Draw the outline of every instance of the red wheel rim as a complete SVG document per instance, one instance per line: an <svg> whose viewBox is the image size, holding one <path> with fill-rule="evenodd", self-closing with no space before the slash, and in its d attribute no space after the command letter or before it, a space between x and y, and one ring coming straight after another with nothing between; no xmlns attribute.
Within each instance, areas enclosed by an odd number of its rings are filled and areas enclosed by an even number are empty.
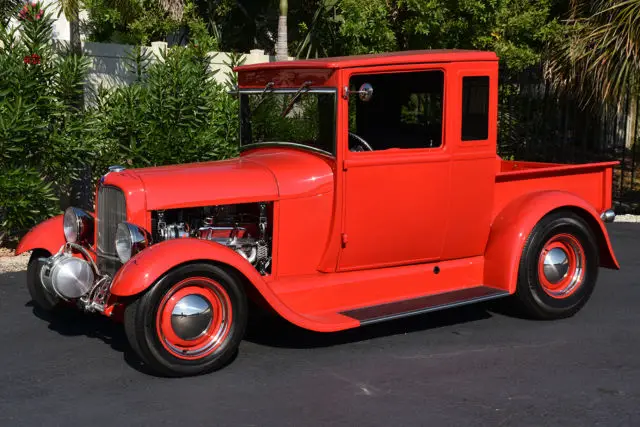
<svg viewBox="0 0 640 427"><path fill-rule="evenodd" d="M205 277L187 278L172 286L162 299L158 308L156 318L156 327L158 336L164 348L176 357L189 360L199 359L213 353L223 344L229 333L232 320L232 305L228 294L224 288L214 280ZM185 326L190 329L191 336L185 336ZM189 302L195 302L196 307Z"/></svg>
<svg viewBox="0 0 640 427"><path fill-rule="evenodd" d="M569 234L558 234L547 241L544 246L538 261L538 273L539 281L544 291L551 297L560 299L568 297L577 291L584 281L586 259L583 248L578 239Z"/></svg>

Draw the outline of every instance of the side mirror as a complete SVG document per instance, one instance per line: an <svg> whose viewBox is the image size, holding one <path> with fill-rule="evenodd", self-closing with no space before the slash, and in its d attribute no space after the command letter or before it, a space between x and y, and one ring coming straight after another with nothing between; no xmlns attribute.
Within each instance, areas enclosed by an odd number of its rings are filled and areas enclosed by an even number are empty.
<svg viewBox="0 0 640 427"><path fill-rule="evenodd" d="M371 84L369 83L363 83L360 87L358 92L357 92L359 95L359 99L364 102L366 102L370 101L373 95L373 88Z"/></svg>
<svg viewBox="0 0 640 427"><path fill-rule="evenodd" d="M346 85L344 88L344 98L347 99L349 95L354 94L358 94L360 100L364 102L370 101L373 95L373 86L369 83L363 83L360 87L358 91L350 91Z"/></svg>

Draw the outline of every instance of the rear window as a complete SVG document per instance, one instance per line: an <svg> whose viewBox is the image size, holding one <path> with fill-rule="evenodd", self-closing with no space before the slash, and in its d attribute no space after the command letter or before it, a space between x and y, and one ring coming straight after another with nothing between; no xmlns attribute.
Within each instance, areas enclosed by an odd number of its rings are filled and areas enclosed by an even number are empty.
<svg viewBox="0 0 640 427"><path fill-rule="evenodd" d="M474 76L472 77L463 77L462 121L462 141L475 141L488 139L489 119L488 109L489 107L489 76Z"/></svg>

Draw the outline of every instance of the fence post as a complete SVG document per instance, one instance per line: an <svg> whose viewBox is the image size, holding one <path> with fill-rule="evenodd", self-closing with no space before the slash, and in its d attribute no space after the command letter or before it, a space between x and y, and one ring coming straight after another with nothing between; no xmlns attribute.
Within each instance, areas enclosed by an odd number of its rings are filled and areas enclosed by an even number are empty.
<svg viewBox="0 0 640 427"><path fill-rule="evenodd" d="M629 101L629 106L627 112L627 126L625 142L625 149L632 149L632 146L635 140L636 135L637 109L637 105L638 97L635 99Z"/></svg>
<svg viewBox="0 0 640 427"><path fill-rule="evenodd" d="M158 60L163 60L163 58L166 53L168 47L168 43L166 42L159 41L157 42L152 42L151 44L151 48L154 55Z"/></svg>

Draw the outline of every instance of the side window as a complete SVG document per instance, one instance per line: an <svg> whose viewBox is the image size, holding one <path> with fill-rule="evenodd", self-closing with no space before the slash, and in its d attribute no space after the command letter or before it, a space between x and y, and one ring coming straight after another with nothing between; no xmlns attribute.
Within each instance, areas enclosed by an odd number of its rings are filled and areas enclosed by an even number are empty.
<svg viewBox="0 0 640 427"><path fill-rule="evenodd" d="M433 71L362 75L353 76L350 80L349 91L357 91L363 83L369 83L374 90L371 99L364 101L356 94L349 95L349 151L376 151L395 148L410 149L438 147L442 145L444 73L438 69Z"/></svg>
<svg viewBox="0 0 640 427"><path fill-rule="evenodd" d="M463 77L462 117L462 141L475 141L484 140L488 139L489 119L488 111L489 107L489 76L474 76L472 77Z"/></svg>

